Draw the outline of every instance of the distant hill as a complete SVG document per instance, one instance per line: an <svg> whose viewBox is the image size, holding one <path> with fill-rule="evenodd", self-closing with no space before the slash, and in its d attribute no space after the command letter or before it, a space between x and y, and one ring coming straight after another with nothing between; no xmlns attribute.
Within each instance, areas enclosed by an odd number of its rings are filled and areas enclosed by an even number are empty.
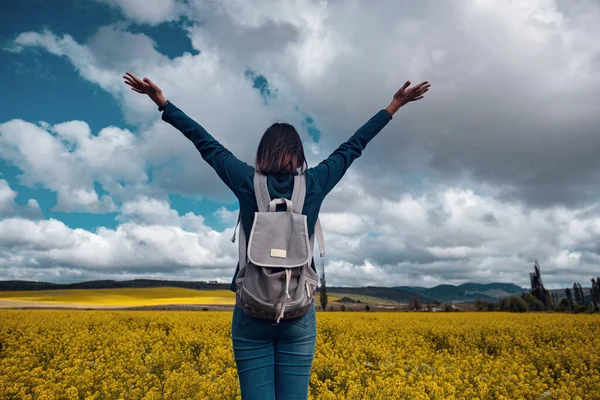
<svg viewBox="0 0 600 400"><path fill-rule="evenodd" d="M396 288L384 287L327 287L327 293L331 295L343 295L353 297L350 295L367 296L373 298L377 298L399 303L407 303L416 295L420 302L423 303L433 302L434 299L418 294Z"/></svg>
<svg viewBox="0 0 600 400"><path fill-rule="evenodd" d="M522 292L526 290L517 285L509 283L492 283L486 284L470 283L466 283L458 286L452 285L439 285L431 288L427 288L410 286L403 286L393 288L406 292L413 293L417 295L437 300L441 302L472 302L476 300L491 301L495 301L502 297L508 297Z"/></svg>
<svg viewBox="0 0 600 400"><path fill-rule="evenodd" d="M481 300L493 302L502 297L507 297L518 294L526 290L517 285L509 283L492 283L488 284L468 283L456 286L454 285L439 285L432 288L428 288L412 286L391 287L334 287L328 288L328 293L334 294L352 294L379 298L394 301L400 303L408 303L415 295L421 303L428 303L436 300L440 302L473 302L476 300Z"/></svg>

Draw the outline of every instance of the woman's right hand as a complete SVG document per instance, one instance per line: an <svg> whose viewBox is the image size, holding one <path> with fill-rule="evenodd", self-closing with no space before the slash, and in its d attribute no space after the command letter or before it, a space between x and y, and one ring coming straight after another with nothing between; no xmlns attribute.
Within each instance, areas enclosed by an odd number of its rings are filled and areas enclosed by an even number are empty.
<svg viewBox="0 0 600 400"><path fill-rule="evenodd" d="M163 94L161 89L153 82L150 79L146 78L141 79L130 73L126 72L127 73L123 77L125 80L125 84L129 85L133 91L141 94L145 94L149 96L159 107L166 103L166 99Z"/></svg>

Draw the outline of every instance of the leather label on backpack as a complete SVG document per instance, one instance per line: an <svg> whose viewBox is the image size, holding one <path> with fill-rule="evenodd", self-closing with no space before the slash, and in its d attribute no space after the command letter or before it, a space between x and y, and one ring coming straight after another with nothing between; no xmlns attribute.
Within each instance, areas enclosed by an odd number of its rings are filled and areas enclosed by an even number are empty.
<svg viewBox="0 0 600 400"><path fill-rule="evenodd" d="M286 258L287 256L287 251L284 249L276 249L272 248L270 253L271 257L278 258Z"/></svg>

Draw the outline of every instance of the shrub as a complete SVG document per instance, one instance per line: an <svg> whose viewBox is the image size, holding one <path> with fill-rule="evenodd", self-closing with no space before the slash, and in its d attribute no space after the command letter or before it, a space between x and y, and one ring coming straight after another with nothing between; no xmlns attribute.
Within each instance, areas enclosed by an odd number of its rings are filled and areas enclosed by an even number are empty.
<svg viewBox="0 0 600 400"><path fill-rule="evenodd" d="M342 303L359 303L361 302L345 296L340 299L341 304Z"/></svg>
<svg viewBox="0 0 600 400"><path fill-rule="evenodd" d="M476 311L484 311L488 309L488 302L477 299L474 303L475 307L476 307Z"/></svg>
<svg viewBox="0 0 600 400"><path fill-rule="evenodd" d="M570 304L567 298L563 298L560 302L558 310L561 311L570 311Z"/></svg>
<svg viewBox="0 0 600 400"><path fill-rule="evenodd" d="M525 292L521 294L521 297L525 302L529 311L546 311L547 309L543 302L531 294L529 293L525 293Z"/></svg>
<svg viewBox="0 0 600 400"><path fill-rule="evenodd" d="M524 312L528 310L527 304L523 299L517 296L512 296L509 301L509 310L512 312Z"/></svg>
<svg viewBox="0 0 600 400"><path fill-rule="evenodd" d="M584 305L580 305L573 311L576 313L584 313L588 311L588 307Z"/></svg>

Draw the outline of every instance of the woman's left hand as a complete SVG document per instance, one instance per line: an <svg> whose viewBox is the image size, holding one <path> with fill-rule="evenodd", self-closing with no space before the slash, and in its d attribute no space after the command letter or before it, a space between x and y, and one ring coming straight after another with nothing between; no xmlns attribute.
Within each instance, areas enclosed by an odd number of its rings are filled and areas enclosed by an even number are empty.
<svg viewBox="0 0 600 400"><path fill-rule="evenodd" d="M123 77L125 80L125 84L129 85L133 91L141 94L145 94L149 96L159 107L163 105L166 101L161 89L153 82L150 79L146 78L141 79L130 73L126 72L127 73Z"/></svg>
<svg viewBox="0 0 600 400"><path fill-rule="evenodd" d="M410 88L410 81L407 81L394 95L391 104L385 109L392 115L398 111L401 107L410 102L419 100L423 98L425 93L428 91L431 85L428 81L421 82L421 83Z"/></svg>

